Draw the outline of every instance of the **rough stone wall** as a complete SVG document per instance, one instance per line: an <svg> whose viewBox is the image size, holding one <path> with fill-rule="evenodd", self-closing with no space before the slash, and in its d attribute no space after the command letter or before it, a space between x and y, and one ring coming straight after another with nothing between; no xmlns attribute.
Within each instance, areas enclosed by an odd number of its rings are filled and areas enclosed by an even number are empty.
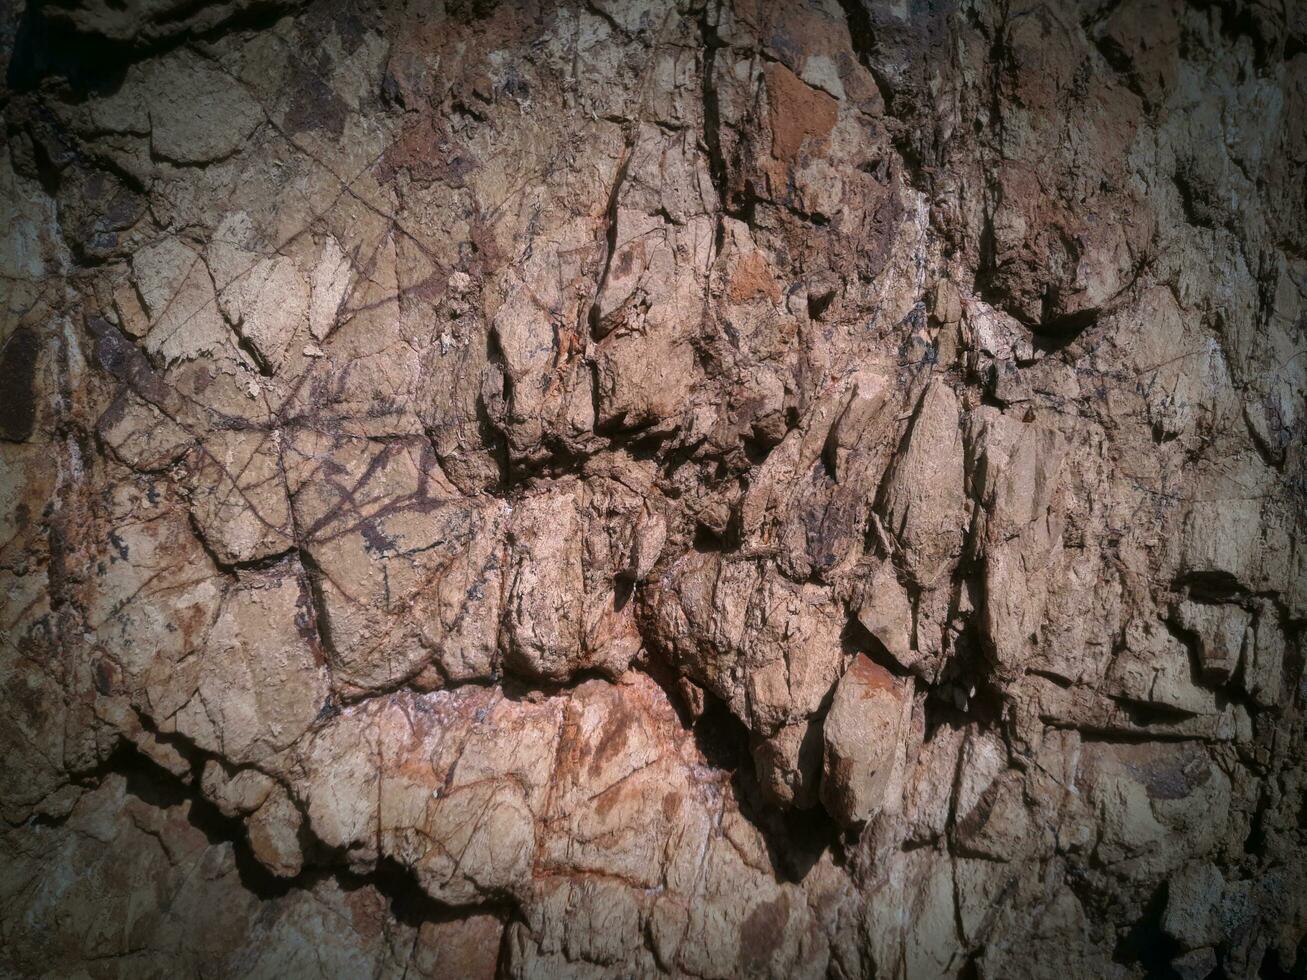
<svg viewBox="0 0 1307 980"><path fill-rule="evenodd" d="M1307 680L1307 8L1294 0L622 0L229 2L52 0L0 7L6 74L0 200L0 976L105 977L1281 977L1307 973Z"/></svg>

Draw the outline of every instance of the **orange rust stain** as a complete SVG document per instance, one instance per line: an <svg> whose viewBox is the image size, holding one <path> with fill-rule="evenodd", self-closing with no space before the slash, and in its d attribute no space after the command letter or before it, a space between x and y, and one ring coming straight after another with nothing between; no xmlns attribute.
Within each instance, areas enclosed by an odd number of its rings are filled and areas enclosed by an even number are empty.
<svg viewBox="0 0 1307 980"><path fill-rule="evenodd" d="M772 135L772 153L776 159L788 162L795 160L806 139L811 139L814 149L824 145L838 118L838 103L833 96L809 86L783 65L769 62L764 69L769 106Z"/></svg>
<svg viewBox="0 0 1307 980"><path fill-rule="evenodd" d="M629 727L636 722L630 712L621 701L617 700L614 705L615 709L607 720L607 724L601 734L590 760L589 770L590 778L596 778L603 771L604 767L619 758L627 744Z"/></svg>
<svg viewBox="0 0 1307 980"><path fill-rule="evenodd" d="M788 897L782 893L772 900L760 903L754 907L741 926L740 937L741 962L749 973L759 972L769 964L785 937L785 929L790 919L790 905Z"/></svg>
<svg viewBox="0 0 1307 980"><path fill-rule="evenodd" d="M620 251L615 272L618 277L624 277L630 274L637 258L643 262L645 255L645 247L643 241L638 240L625 247Z"/></svg>
<svg viewBox="0 0 1307 980"><path fill-rule="evenodd" d="M382 933L382 920L386 910L377 907L377 903L371 899L371 893L361 890L346 893L345 901L350 913L351 924L361 938L375 938Z"/></svg>
<svg viewBox="0 0 1307 980"><path fill-rule="evenodd" d="M898 686L894 675L862 654L859 654L850 666L848 671L854 681L862 687L864 696L868 696L872 693L877 691L896 692Z"/></svg>
<svg viewBox="0 0 1307 980"><path fill-rule="evenodd" d="M682 808L682 798L680 793L673 791L667 793L662 800L662 811L665 818L670 821L675 819L679 814Z"/></svg>
<svg viewBox="0 0 1307 980"><path fill-rule="evenodd" d="M780 302L780 290L772 275L768 262L763 254L755 251L742 256L731 271L728 292L729 300L735 304L740 304L764 295L773 303Z"/></svg>
<svg viewBox="0 0 1307 980"><path fill-rule="evenodd" d="M600 795L596 803L595 811L598 817L606 817L623 798L625 794L625 788L620 784L612 787Z"/></svg>

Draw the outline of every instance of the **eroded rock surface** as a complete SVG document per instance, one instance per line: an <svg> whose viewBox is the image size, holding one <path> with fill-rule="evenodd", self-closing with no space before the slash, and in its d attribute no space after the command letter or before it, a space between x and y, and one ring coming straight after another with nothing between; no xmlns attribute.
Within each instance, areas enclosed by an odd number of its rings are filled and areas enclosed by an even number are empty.
<svg viewBox="0 0 1307 980"><path fill-rule="evenodd" d="M55 0L0 12L6 69L0 209L0 972L7 976L930 977L1278 977L1307 973L1307 678L1307 18L1295 3L891 3L878 0L286 3Z"/></svg>

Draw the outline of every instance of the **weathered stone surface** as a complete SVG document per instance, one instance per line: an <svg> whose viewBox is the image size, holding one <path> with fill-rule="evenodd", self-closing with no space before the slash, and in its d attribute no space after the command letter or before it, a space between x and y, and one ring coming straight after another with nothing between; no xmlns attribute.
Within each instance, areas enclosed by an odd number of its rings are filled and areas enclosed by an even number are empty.
<svg viewBox="0 0 1307 980"><path fill-rule="evenodd" d="M172 665L171 675L158 674L150 678L148 692L151 704L180 705L166 715L154 715L162 732L183 734L189 742L235 765L258 764L294 745L309 729L328 700L331 686L321 650L309 631L309 592L302 572L293 561L264 573L246 572L227 591L201 649L181 663Z"/></svg>
<svg viewBox="0 0 1307 980"><path fill-rule="evenodd" d="M1228 681L1238 667L1245 646L1251 618L1245 610L1233 605L1212 605L1187 601L1177 606L1176 617L1180 626L1194 637L1200 668L1207 677L1217 683Z"/></svg>
<svg viewBox="0 0 1307 980"><path fill-rule="evenodd" d="M919 651L913 649L913 611L910 597L906 589L899 583L891 563L881 563L866 583L864 595L857 611L858 622L873 636L901 667L912 668L920 661Z"/></svg>
<svg viewBox="0 0 1307 980"><path fill-rule="evenodd" d="M824 592L813 586L794 583L766 564L748 561L728 562L715 553L690 553L677 561L651 589L653 629L675 665L722 700L749 729L767 734L808 717L818 710L840 674L846 658L842 638L844 624L822 600Z"/></svg>
<svg viewBox="0 0 1307 980"><path fill-rule="evenodd" d="M225 346L230 337L218 311L212 278L201 254L177 237L166 237L135 252L132 261L135 287L148 322L145 344L146 352L163 364L208 354Z"/></svg>
<svg viewBox="0 0 1307 980"><path fill-rule="evenodd" d="M0 333L0 973L5 976L1002 977L1296 976L1304 974L1307 600L1307 184L1307 23L1294 4L673 0L333 3L48 0L1 11Z"/></svg>
<svg viewBox="0 0 1307 980"><path fill-rule="evenodd" d="M1260 610L1255 627L1255 634L1245 637L1243 673L1243 687L1259 706L1273 708L1279 706L1283 695L1284 659L1286 652L1286 638L1280 625L1278 614L1271 605L1265 605Z"/></svg>
<svg viewBox="0 0 1307 980"><path fill-rule="evenodd" d="M1167 904L1162 923L1163 930L1186 951L1214 945L1224 939L1218 917L1225 886L1225 882L1219 870L1210 864L1197 864L1185 868L1169 880L1167 890Z"/></svg>
<svg viewBox="0 0 1307 980"><path fill-rule="evenodd" d="M916 410L904 450L896 460L881 494L887 526L905 552L905 561L913 577L924 586L932 585L951 559L959 554L965 526L965 511L963 454L958 399L951 387L939 381L929 384Z"/></svg>
<svg viewBox="0 0 1307 980"><path fill-rule="evenodd" d="M1128 625L1123 638L1123 645L1105 678L1104 691L1112 696L1193 714L1213 714L1218 712L1215 692L1202 686L1196 678L1194 659L1188 645L1159 622L1135 620Z"/></svg>
<svg viewBox="0 0 1307 980"><path fill-rule="evenodd" d="M496 668L499 618L503 596L504 536L508 507L492 498L464 498L444 475L429 445L419 437L379 442L356 438L327 438L311 430L297 435L288 452L287 477L294 523L307 543L318 623L334 678L348 690L387 688L416 676L433 685L443 676L455 682L490 677Z"/></svg>
<svg viewBox="0 0 1307 980"><path fill-rule="evenodd" d="M840 823L853 824L864 822L887 806L896 807L902 798L907 752L916 747L911 745L912 684L897 678L861 654L854 659L837 686L823 726L824 758L822 801Z"/></svg>

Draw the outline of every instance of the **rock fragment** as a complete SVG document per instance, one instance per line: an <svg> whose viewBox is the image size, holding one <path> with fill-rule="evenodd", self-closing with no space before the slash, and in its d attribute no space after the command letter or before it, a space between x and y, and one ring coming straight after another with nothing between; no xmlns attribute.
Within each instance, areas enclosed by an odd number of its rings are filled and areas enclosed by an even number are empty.
<svg viewBox="0 0 1307 980"><path fill-rule="evenodd" d="M1221 684L1229 680L1238 668L1245 645L1252 616L1240 607L1229 604L1215 605L1186 601L1177 606L1176 617L1180 626L1194 636L1200 666L1204 676L1214 683Z"/></svg>
<svg viewBox="0 0 1307 980"><path fill-rule="evenodd" d="M1219 918L1219 912L1225 886L1225 882L1219 870L1211 864L1197 863L1185 867L1170 879L1167 890L1167 903L1161 926L1168 936L1180 945L1181 950L1188 951L1214 945L1223 939Z"/></svg>
<svg viewBox="0 0 1307 980"><path fill-rule="evenodd" d="M895 575L893 568L889 562L880 564L866 584L864 595L857 613L858 620L882 645L902 668L911 669L919 662L920 654L913 648L914 620L910 597Z"/></svg>
<svg viewBox="0 0 1307 980"><path fill-rule="evenodd" d="M855 658L839 682L823 726L824 755L821 798L827 810L842 824L851 825L866 821L882 810L900 807L913 703L911 683L897 678L862 654Z"/></svg>
<svg viewBox="0 0 1307 980"><path fill-rule="evenodd" d="M903 547L905 565L918 583L932 586L947 565L960 551L965 522L963 451L958 398L946 384L937 380L928 385L914 416L905 449L888 474L881 496L887 527Z"/></svg>

